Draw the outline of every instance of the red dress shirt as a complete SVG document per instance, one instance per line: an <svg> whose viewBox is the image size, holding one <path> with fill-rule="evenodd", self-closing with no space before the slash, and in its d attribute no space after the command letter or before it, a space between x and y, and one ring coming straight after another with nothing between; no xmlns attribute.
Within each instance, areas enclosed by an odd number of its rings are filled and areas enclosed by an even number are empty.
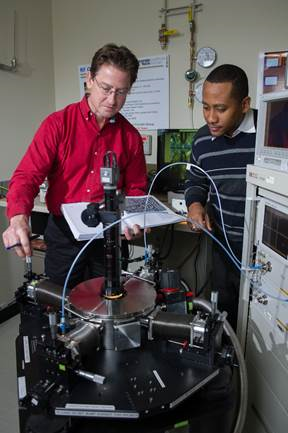
<svg viewBox="0 0 288 433"><path fill-rule="evenodd" d="M69 105L65 108L48 116L40 126L23 158L15 170L9 185L7 212L8 218L20 214L30 215L34 204L34 199L39 191L39 187L47 176L49 186L46 195L46 202L49 212L55 215L61 215L60 207L62 203L99 201L103 199L103 189L100 179L100 168L103 164L103 157L107 151L113 151L116 155L120 173L120 177L117 187L123 191L125 195L145 195L147 184L146 167L141 136L137 130L119 113L113 118L107 121L101 131L85 97L80 102Z"/></svg>

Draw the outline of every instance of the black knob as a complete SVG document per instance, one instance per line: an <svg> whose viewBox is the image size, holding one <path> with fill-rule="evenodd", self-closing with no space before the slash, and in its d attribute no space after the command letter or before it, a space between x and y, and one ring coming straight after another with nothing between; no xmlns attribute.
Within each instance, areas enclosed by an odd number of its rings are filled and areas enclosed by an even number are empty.
<svg viewBox="0 0 288 433"><path fill-rule="evenodd" d="M99 208L99 204L97 203L92 203L88 204L86 209L82 212L81 217L83 223L89 227L95 227L100 223Z"/></svg>

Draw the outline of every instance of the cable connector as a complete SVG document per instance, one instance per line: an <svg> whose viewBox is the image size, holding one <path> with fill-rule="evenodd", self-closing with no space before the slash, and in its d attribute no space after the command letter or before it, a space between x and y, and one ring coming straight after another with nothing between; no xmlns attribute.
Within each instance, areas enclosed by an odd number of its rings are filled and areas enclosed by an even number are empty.
<svg viewBox="0 0 288 433"><path fill-rule="evenodd" d="M252 272L259 270L260 270L264 267L263 266L262 264L256 264L252 265L248 267L241 267L241 271L245 271Z"/></svg>
<svg viewBox="0 0 288 433"><path fill-rule="evenodd" d="M66 326L65 317L61 317L60 323L59 327L62 335L64 335L66 332Z"/></svg>

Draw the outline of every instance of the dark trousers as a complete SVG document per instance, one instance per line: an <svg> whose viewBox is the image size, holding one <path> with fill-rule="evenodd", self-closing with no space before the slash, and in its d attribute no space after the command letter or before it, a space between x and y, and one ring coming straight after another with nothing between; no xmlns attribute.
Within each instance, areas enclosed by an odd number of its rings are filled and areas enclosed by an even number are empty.
<svg viewBox="0 0 288 433"><path fill-rule="evenodd" d="M47 247L45 258L45 273L52 281L63 286L68 272L75 258L79 252L87 242L85 241L76 241L64 217L50 215L48 221L44 237ZM79 258L74 267L68 282L68 288L72 288L79 283L91 278L102 276L105 274L104 261L104 239L96 239L85 250ZM128 250L127 242L122 242L123 255L127 258Z"/></svg>
<svg viewBox="0 0 288 433"><path fill-rule="evenodd" d="M227 319L235 331L236 330L239 298L240 276L240 272L222 248L214 242L213 246L212 273L212 289L218 292L218 307L220 311L226 311L228 314ZM242 243L230 243L231 248L240 261L241 259ZM225 241L217 236L223 245L228 249Z"/></svg>

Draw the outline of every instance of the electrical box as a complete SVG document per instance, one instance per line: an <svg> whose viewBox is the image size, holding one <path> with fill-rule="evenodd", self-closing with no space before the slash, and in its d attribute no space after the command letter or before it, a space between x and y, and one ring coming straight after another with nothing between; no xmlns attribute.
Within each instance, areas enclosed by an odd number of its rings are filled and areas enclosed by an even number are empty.
<svg viewBox="0 0 288 433"><path fill-rule="evenodd" d="M152 155L152 136L150 135L142 135L143 142L143 146L144 154L147 155Z"/></svg>
<svg viewBox="0 0 288 433"><path fill-rule="evenodd" d="M238 336L242 338L246 347L245 358L248 372L249 388L247 430L256 433L286 433L288 422L288 402L287 398L288 376L288 228L288 173L247 165L247 202L245 216L244 243L243 248L242 265L246 272L241 279L238 330Z"/></svg>
<svg viewBox="0 0 288 433"><path fill-rule="evenodd" d="M244 348L248 375L249 387L247 420L244 431L258 433L286 433L288 424L288 401L287 397L288 381L288 176L288 84L287 80L288 50L261 53L259 57L258 70L257 96L259 104L254 165L248 165L246 174L247 188L242 260L242 268L238 315L237 334Z"/></svg>

